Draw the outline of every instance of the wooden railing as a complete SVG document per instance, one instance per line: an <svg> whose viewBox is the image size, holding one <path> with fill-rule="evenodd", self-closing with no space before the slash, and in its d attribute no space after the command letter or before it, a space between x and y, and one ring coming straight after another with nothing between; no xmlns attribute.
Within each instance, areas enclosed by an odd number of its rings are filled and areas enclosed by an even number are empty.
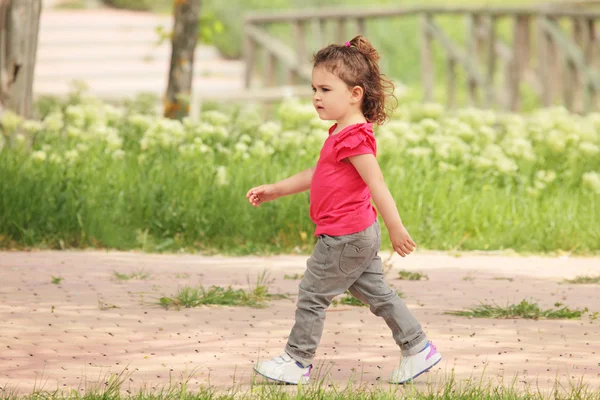
<svg viewBox="0 0 600 400"><path fill-rule="evenodd" d="M457 107L457 84L460 77L465 77L467 105L516 111L521 109L523 85L530 86L543 105L562 104L573 111L584 112L596 109L600 87L600 71L598 63L600 40L596 32L596 22L600 17L600 9L588 8L600 2L587 0L548 4L544 6L503 8L493 7L419 7L352 9L324 9L247 15L244 26L246 71L245 80L246 87L256 86L258 77L261 86L309 85L311 68L308 53L317 50L308 44L342 43L354 34L365 34L366 20L420 16L420 44L421 76L425 101L433 101L435 85L434 43L438 44L445 56L446 100L449 107ZM464 41L453 40L435 19L440 16L463 19L466 24ZM289 46L269 32L270 24L283 24L293 26L294 37L293 45ZM511 34L509 40L501 40L498 25L507 20L511 22ZM334 22L335 27L333 37L324 37L324 24ZM257 73L260 53L264 58L261 77ZM354 28L351 34L348 29L351 24Z"/></svg>

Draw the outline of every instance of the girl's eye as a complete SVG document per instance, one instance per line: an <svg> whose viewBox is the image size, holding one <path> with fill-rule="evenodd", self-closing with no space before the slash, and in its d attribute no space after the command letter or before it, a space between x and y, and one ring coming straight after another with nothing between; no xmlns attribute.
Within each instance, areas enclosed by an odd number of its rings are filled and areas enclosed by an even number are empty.
<svg viewBox="0 0 600 400"><path fill-rule="evenodd" d="M321 89L325 92L327 92L331 89L326 88Z"/></svg>
<svg viewBox="0 0 600 400"><path fill-rule="evenodd" d="M312 90L313 93L316 93L316 88L313 87Z"/></svg>

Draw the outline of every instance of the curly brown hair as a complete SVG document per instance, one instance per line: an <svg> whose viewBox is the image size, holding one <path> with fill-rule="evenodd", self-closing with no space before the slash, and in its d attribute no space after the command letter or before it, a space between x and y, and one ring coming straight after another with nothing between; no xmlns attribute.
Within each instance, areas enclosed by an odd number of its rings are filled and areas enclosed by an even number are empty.
<svg viewBox="0 0 600 400"><path fill-rule="evenodd" d="M367 121L378 124L382 124L389 118L392 111L397 105L397 100L394 95L394 86L393 82L380 73L378 61L380 57L377 51L365 37L358 35L349 42L350 46L332 44L318 51L313 57L314 68L321 65L344 81L350 89L358 85L364 92L361 109Z"/></svg>

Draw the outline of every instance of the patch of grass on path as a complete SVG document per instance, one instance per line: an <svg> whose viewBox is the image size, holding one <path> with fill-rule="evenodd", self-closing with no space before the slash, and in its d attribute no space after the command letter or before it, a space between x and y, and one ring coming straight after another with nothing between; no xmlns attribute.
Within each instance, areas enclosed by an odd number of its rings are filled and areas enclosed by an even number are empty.
<svg viewBox="0 0 600 400"><path fill-rule="evenodd" d="M403 280L416 281L425 280L429 280L429 277L425 274L423 274L419 272L414 272L404 270L400 271L399 270L398 279Z"/></svg>
<svg viewBox="0 0 600 400"><path fill-rule="evenodd" d="M134 279L142 280L146 280L150 278L150 274L142 270L140 270L130 274L123 274L116 271L114 271L114 276L117 280L122 281L126 281Z"/></svg>
<svg viewBox="0 0 600 400"><path fill-rule="evenodd" d="M344 292L344 296L339 298L332 301L332 304L334 307L339 305L343 305L363 307L368 307L368 304L365 304L353 296L351 294L349 291ZM404 296L403 292L399 291L396 292L399 297L403 298Z"/></svg>
<svg viewBox="0 0 600 400"><path fill-rule="evenodd" d="M555 303L556 309L543 310L535 303L530 303L525 300L516 305L514 304L503 307L495 305L482 304L469 310L459 311L448 311L444 314L480 318L502 318L509 319L513 318L534 319L580 319L582 315L589 311L587 307L582 310L572 310L560 303Z"/></svg>
<svg viewBox="0 0 600 400"><path fill-rule="evenodd" d="M577 276L576 278L572 279L567 279L563 281L563 283L576 284L600 284L600 276L593 277L591 276Z"/></svg>
<svg viewBox="0 0 600 400"><path fill-rule="evenodd" d="M182 288L172 297L160 297L159 304L167 309L171 307L182 308L180 307L189 308L205 305L241 306L261 308L266 306L266 302L270 299L276 299L287 298L287 295L269 293L268 273L264 272L258 276L257 281L253 288L251 284L249 290L239 289L235 289L231 286L223 287L213 285L207 289L201 285L197 287L186 286Z"/></svg>

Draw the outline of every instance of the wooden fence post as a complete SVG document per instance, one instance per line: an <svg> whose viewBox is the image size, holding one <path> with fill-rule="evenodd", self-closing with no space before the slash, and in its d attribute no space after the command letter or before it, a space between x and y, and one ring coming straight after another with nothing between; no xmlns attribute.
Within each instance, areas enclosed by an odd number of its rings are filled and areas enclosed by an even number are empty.
<svg viewBox="0 0 600 400"><path fill-rule="evenodd" d="M433 100L434 79L433 72L432 45L431 33L429 33L428 24L431 19L431 14L420 14L421 47L421 77L424 93L424 101L429 102Z"/></svg>
<svg viewBox="0 0 600 400"><path fill-rule="evenodd" d="M255 65L256 51L256 44L247 32L244 36L244 56L245 66L244 85L246 89L250 88L251 86L252 75L254 70Z"/></svg>
<svg viewBox="0 0 600 400"><path fill-rule="evenodd" d="M485 104L486 107L492 107L495 102L495 79L497 59L496 46L496 17L492 16L489 20L487 39L488 41L487 55L488 59L487 70L487 77L488 87Z"/></svg>
<svg viewBox="0 0 600 400"><path fill-rule="evenodd" d="M450 55L447 60L446 72L447 76L447 86L448 92L447 105L449 109L454 109L456 106L456 60Z"/></svg>
<svg viewBox="0 0 600 400"><path fill-rule="evenodd" d="M514 20L513 31L513 57L508 85L508 106L510 111L518 111L520 108L520 85L524 67L528 61L529 47L529 17L522 15L516 15Z"/></svg>

